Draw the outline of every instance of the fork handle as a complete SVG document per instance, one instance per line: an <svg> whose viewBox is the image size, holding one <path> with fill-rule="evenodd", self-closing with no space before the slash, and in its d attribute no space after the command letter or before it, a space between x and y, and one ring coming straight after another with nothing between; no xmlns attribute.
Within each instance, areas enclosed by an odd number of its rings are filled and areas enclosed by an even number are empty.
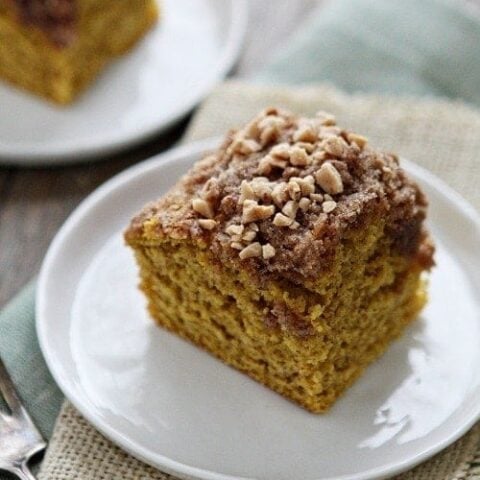
<svg viewBox="0 0 480 480"><path fill-rule="evenodd" d="M31 472L26 463L23 463L16 468L14 469L16 470L11 472L21 480L37 480L36 478Z"/></svg>

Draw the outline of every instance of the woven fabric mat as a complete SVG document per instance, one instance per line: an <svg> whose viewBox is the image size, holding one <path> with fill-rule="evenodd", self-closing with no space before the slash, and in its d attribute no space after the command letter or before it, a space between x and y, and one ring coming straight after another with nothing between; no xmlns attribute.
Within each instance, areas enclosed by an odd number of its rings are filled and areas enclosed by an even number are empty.
<svg viewBox="0 0 480 480"><path fill-rule="evenodd" d="M453 102L360 95L353 96L345 94L326 86L290 88L257 86L234 82L230 82L217 89L198 111L186 135L186 140L198 139L224 133L227 128L239 125L265 106L275 105L287 107L299 113L313 114L320 109L335 113L340 124L368 136L372 144L391 150L424 166L446 181L480 210L480 113L462 104ZM149 467L120 450L88 424L69 403L65 401L39 475L39 480L108 480L112 479L135 480L162 480L175 478ZM469 433L438 455L407 473L398 476L397 480L480 480L480 424L477 424Z"/></svg>

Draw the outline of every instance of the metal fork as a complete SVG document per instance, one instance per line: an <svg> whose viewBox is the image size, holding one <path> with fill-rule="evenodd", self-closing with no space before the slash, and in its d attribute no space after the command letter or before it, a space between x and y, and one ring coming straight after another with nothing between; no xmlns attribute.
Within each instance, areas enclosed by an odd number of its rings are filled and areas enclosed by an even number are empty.
<svg viewBox="0 0 480 480"><path fill-rule="evenodd" d="M15 475L22 480L35 480L34 476L28 468L28 462L34 455L42 451L46 448L46 443L23 406L1 358L0 359L0 391L10 411L8 414L0 410L0 470L5 470Z"/></svg>

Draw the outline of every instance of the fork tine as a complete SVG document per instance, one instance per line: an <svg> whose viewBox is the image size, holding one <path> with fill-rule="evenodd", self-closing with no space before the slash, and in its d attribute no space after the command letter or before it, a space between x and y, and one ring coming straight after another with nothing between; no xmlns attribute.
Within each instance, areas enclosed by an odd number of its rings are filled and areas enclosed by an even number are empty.
<svg viewBox="0 0 480 480"><path fill-rule="evenodd" d="M0 356L0 391L9 408L14 412L22 410L21 402L19 397L3 362Z"/></svg>
<svg viewBox="0 0 480 480"><path fill-rule="evenodd" d="M15 473L18 477L21 480L36 480L36 478L31 472L26 463L27 462L24 462Z"/></svg>

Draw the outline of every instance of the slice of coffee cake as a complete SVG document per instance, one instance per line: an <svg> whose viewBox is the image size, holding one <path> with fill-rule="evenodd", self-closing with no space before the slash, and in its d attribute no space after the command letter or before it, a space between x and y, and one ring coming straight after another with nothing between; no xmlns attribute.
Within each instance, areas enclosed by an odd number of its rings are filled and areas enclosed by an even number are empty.
<svg viewBox="0 0 480 480"><path fill-rule="evenodd" d="M421 274L432 266L433 247L423 226L426 210L426 198L400 167L396 156L371 149L363 136L340 129L331 115L320 113L313 119L301 118L270 107L243 128L229 134L221 147L201 161L164 197L144 209L132 222L125 239L134 250L140 268L141 286L148 299L150 312L159 324L200 346L227 363L313 412L325 412L335 400L416 316L426 302L426 296Z"/></svg>
<svg viewBox="0 0 480 480"><path fill-rule="evenodd" d="M61 104L69 103L88 86L111 59L128 51L154 23L157 17L156 0L0 0L0 77L31 92Z"/></svg>

